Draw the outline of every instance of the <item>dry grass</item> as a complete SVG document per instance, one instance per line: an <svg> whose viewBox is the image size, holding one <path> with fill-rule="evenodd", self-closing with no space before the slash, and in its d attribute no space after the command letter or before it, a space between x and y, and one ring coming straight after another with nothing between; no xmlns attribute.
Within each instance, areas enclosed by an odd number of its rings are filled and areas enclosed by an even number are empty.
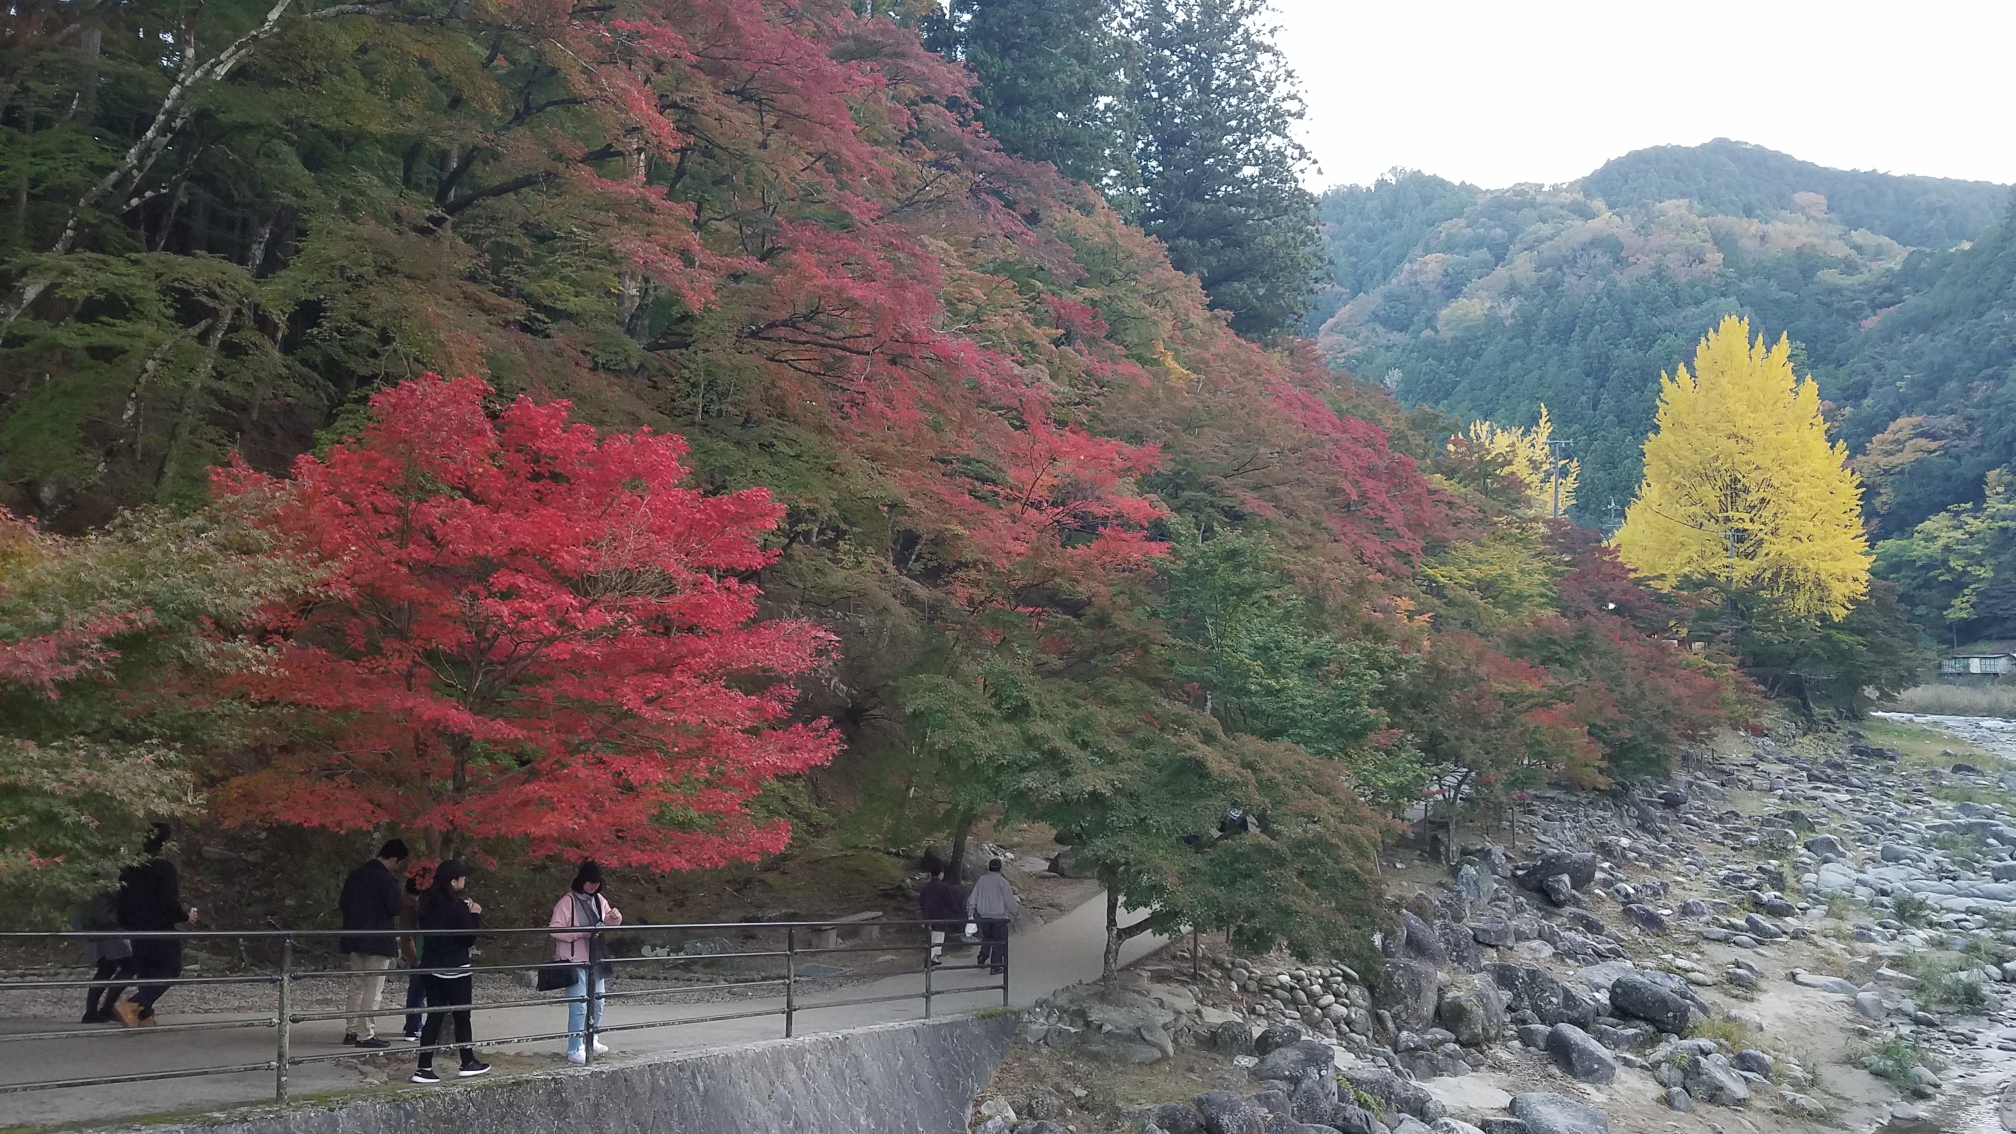
<svg viewBox="0 0 2016 1134"><path fill-rule="evenodd" d="M2016 717L2016 682L1987 686L1964 686L1941 684L1922 685L1904 691L1883 708L1904 712L1939 715L2002 717Z"/></svg>

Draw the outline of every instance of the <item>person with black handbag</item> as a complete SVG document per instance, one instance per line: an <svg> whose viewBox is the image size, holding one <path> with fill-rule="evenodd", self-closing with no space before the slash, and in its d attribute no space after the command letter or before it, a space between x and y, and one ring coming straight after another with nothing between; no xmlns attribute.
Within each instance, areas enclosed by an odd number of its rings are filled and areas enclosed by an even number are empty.
<svg viewBox="0 0 2016 1134"><path fill-rule="evenodd" d="M604 879L600 865L589 860L581 864L568 892L557 901L548 928L578 930L553 934L555 963L542 969L539 984L546 986L563 966L572 966L572 979L567 986L568 1004L569 1061L586 1063L587 1026L601 1023L608 966L608 953L601 929L622 924L622 915L602 891ZM593 1041L594 1054L605 1054L608 1049L599 1039Z"/></svg>

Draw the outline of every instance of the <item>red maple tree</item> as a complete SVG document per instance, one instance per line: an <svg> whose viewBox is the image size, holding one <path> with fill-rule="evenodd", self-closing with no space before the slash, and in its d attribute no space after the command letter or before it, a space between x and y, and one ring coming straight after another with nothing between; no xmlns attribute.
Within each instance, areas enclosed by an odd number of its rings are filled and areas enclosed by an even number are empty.
<svg viewBox="0 0 2016 1134"><path fill-rule="evenodd" d="M387 827L426 833L430 853L447 856L482 838L523 839L529 855L588 854L605 863L666 870L706 867L783 849L789 824L752 815L750 801L770 780L828 762L839 743L827 722L787 722L796 691L784 678L819 667L832 650L831 636L804 621L754 621L759 590L741 577L772 559L759 543L783 512L762 488L711 496L687 486L681 438L644 431L605 435L569 420L570 404L518 398L493 419L485 410L487 383L429 375L375 395L366 428L322 457L302 456L286 483L237 464L216 474L219 493L273 495L265 522L295 550L326 565L326 583L312 600L272 612L265 622L279 653L271 669L242 679L253 699L286 709L301 730L257 769L227 782L218 800L226 819L347 830Z"/></svg>

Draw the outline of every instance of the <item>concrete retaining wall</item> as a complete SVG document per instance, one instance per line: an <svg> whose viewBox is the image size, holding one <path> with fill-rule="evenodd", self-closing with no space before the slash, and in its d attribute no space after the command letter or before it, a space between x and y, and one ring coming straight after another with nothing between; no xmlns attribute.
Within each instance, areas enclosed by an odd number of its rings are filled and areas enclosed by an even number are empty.
<svg viewBox="0 0 2016 1134"><path fill-rule="evenodd" d="M1017 1020L1006 1015L982 1019L966 1016L888 1025L669 1055L646 1062L628 1062L491 1081L398 1089L368 1096L210 1117L205 1121L131 1128L134 1134L483 1134L493 1131L533 1134L966 1134L971 1098L990 1082L1008 1047Z"/></svg>

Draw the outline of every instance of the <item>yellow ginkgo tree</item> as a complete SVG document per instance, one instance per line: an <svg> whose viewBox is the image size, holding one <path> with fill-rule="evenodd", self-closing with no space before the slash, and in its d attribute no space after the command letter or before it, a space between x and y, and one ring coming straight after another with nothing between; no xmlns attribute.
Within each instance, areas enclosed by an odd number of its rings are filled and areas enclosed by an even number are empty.
<svg viewBox="0 0 2016 1134"><path fill-rule="evenodd" d="M1774 599L1796 615L1824 619L1840 619L1868 594L1870 555L1860 515L1860 487L1841 442L1829 440L1816 384L1795 374L1786 337L1768 348L1760 334L1753 342L1746 319L1730 315L1700 341L1691 374L1684 364L1663 380L1655 430L1644 447L1644 479L1613 542L1632 570L1663 587L1706 582Z"/></svg>
<svg viewBox="0 0 2016 1134"><path fill-rule="evenodd" d="M1525 510L1535 514L1554 515L1565 513L1574 502L1580 462L1572 459L1561 459L1553 450L1551 420L1546 406L1542 403L1537 424L1531 428L1502 426L1483 420L1472 422L1467 435L1468 442L1520 480L1526 489Z"/></svg>

